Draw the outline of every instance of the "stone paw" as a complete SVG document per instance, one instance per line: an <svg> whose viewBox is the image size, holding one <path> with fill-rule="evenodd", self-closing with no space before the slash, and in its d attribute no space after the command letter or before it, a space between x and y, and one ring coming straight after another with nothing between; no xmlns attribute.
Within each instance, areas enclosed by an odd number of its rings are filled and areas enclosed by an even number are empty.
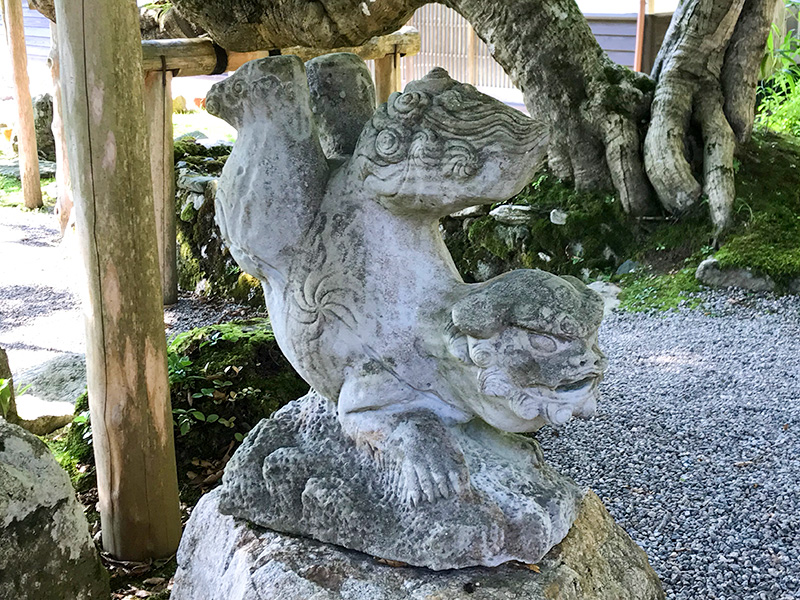
<svg viewBox="0 0 800 600"><path fill-rule="evenodd" d="M471 490L467 468L463 461L447 455L435 453L430 455L418 454L413 455L405 457L396 466L394 488L396 495L406 503L415 507L424 502L433 503L440 500L466 495Z"/></svg>

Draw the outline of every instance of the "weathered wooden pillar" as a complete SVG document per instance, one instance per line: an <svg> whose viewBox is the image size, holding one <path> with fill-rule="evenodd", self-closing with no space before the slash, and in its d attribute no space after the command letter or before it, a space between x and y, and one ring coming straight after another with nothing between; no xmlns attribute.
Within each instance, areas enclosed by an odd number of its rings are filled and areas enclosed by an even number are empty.
<svg viewBox="0 0 800 600"><path fill-rule="evenodd" d="M150 142L150 166L153 185L156 226L163 301L166 306L178 301L178 285L176 240L175 187L172 114L172 72L167 70L146 72L144 82L144 99Z"/></svg>
<svg viewBox="0 0 800 600"><path fill-rule="evenodd" d="M10 52L14 82L14 90L18 113L17 130L19 153L19 161L24 203L25 207L33 209L43 206L33 111L27 68L27 53L25 41L23 14L21 0L3 0L3 8L8 44Z"/></svg>
<svg viewBox="0 0 800 600"><path fill-rule="evenodd" d="M110 554L126 561L171 556L178 546L181 530L171 411L167 375L166 348L149 157L149 142L143 102L143 70L136 3L132 1L56 0L65 126L78 236L86 271L87 376L97 474L103 545Z"/></svg>
<svg viewBox="0 0 800 600"><path fill-rule="evenodd" d="M54 212L58 220L62 236L69 224L73 205L65 136L63 120L63 100L61 90L57 27L52 21L50 25L51 37L51 46L48 59L53 85L53 118L51 127L55 143L57 200Z"/></svg>
<svg viewBox="0 0 800 600"><path fill-rule="evenodd" d="M401 75L399 62L400 57L395 47L395 51L375 60L375 76L376 98L379 105L387 101L393 92L400 91L401 85L400 77Z"/></svg>

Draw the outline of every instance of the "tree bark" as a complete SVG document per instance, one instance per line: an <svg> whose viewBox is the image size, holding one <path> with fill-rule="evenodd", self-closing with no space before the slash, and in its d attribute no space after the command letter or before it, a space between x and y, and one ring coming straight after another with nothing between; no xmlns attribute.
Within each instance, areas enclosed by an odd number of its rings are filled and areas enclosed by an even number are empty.
<svg viewBox="0 0 800 600"><path fill-rule="evenodd" d="M527 107L532 117L550 124L549 168L560 179L574 181L577 189L607 189L615 187L626 210L636 215L652 214L655 209L638 150L640 143L639 123L647 114L651 84L647 78L615 64L602 52L584 17L573 0L446 0L446 4L456 10L472 24L478 34L494 51L494 57L523 92Z"/></svg>
<svg viewBox="0 0 800 600"><path fill-rule="evenodd" d="M14 82L14 91L18 114L17 129L19 148L19 162L24 203L26 208L35 209L43 206L32 102L27 69L27 53L25 41L23 14L21 0L4 0L3 4L7 38L11 57Z"/></svg>
<svg viewBox="0 0 800 600"><path fill-rule="evenodd" d="M166 351L147 132L143 102L143 76L137 11L134 1L110 2L103 0L57 0L56 5L67 145L76 212L76 224L87 277L86 325L87 371L104 549L125 561L171 556L177 548L181 530L172 422L167 375Z"/></svg>
<svg viewBox="0 0 800 600"><path fill-rule="evenodd" d="M671 213L680 213L693 205L704 191L707 196L712 220L718 236L729 224L735 195L733 161L737 140L745 141L751 133L754 115L756 76L764 49L775 2L771 0L696 0L682 3L674 16L653 69L653 75L657 83L648 133L645 139L644 152L646 170L663 206ZM701 184L693 170L687 140L693 133L693 125L698 125L703 148Z"/></svg>
<svg viewBox="0 0 800 600"><path fill-rule="evenodd" d="M705 191L718 234L729 224L733 197L733 155L737 142L747 141L752 129L758 66L764 49L776 0L684 0L676 13L651 78L614 64L601 50L574 0L441 0L464 16L492 50L494 57L522 90L530 114L550 125L549 168L560 178L573 181L578 189L615 188L625 209L633 215L648 215L660 208L675 214L687 210ZM388 0L373 11L374 4L351 0L321 0L304 4L300 11L294 0L174 0L182 15L206 29L221 46L243 51L300 43L316 47L362 43L369 37L398 29L413 10L425 4L425 0ZM695 146L703 153L692 156Z"/></svg>

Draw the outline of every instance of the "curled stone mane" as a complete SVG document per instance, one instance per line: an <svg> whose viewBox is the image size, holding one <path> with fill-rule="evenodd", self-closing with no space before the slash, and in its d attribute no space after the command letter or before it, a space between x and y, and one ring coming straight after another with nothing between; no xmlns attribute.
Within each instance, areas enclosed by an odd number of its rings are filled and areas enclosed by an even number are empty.
<svg viewBox="0 0 800 600"><path fill-rule="evenodd" d="M603 316L603 303L601 298L577 279L569 276L559 277L540 270L520 270L511 272L487 284L479 291L459 301L452 310L453 323L460 330L477 339L487 339L506 326L517 326L531 331L553 335L568 339L588 338L599 326Z"/></svg>
<svg viewBox="0 0 800 600"><path fill-rule="evenodd" d="M432 167L441 163L445 175L461 179L472 177L479 169L482 161L481 152L499 152L512 155L524 154L541 145L543 133L540 125L519 112L477 91L475 87L452 80L444 69L435 68L423 79L410 83L403 93L392 94L387 103L380 107L364 132L366 139L374 138L374 156L369 159L378 166L387 166L407 160L413 165Z"/></svg>

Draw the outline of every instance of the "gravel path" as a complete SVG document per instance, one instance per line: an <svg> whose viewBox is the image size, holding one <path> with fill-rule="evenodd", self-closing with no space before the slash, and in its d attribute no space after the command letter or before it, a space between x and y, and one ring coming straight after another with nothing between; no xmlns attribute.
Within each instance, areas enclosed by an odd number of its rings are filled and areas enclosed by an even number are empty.
<svg viewBox="0 0 800 600"><path fill-rule="evenodd" d="M13 372L19 373L56 357L85 352L83 318L77 293L81 272L76 258L75 239L68 236L62 241L52 215L36 212L25 212L12 208L0 208L0 345L7 350ZM176 304L165 309L165 329L168 336L199 326L265 314L265 312L229 303L205 300L185 293Z"/></svg>
<svg viewBox="0 0 800 600"><path fill-rule="evenodd" d="M705 309L665 314L611 314L602 326L601 344L611 360L597 417L590 421L576 421L558 430L545 428L539 434L549 461L598 493L616 519L647 552L671 600L800 600L800 298L707 293ZM83 326L77 299L72 290L77 274L68 244L59 243L51 216L0 208L0 345L7 348L15 371L67 352L83 352ZM254 315L251 309L185 296L165 314L169 335L201 325Z"/></svg>
<svg viewBox="0 0 800 600"><path fill-rule="evenodd" d="M601 330L601 343L610 363L597 416L592 421L576 421L557 431L547 427L538 434L549 461L598 493L614 517L646 551L671 600L800 600L800 297L767 298L737 294L708 293L705 310L653 315L616 313L607 318Z"/></svg>

